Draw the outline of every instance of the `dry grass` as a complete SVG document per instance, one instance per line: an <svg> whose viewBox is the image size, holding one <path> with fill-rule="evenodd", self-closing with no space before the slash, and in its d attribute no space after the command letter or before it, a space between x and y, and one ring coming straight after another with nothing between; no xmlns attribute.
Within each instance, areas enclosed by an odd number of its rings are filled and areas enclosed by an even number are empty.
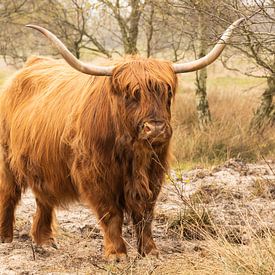
<svg viewBox="0 0 275 275"><path fill-rule="evenodd" d="M235 190L230 189L227 187L213 183L208 185L203 185L197 188L197 190L192 194L191 198L193 202L203 204L207 204L215 202L219 202L223 200L238 199L242 198L242 194L239 192Z"/></svg>
<svg viewBox="0 0 275 275"><path fill-rule="evenodd" d="M264 198L275 199L275 182L272 182L271 180L264 178L259 178L255 179L251 187L251 192L253 196L258 197Z"/></svg>
<svg viewBox="0 0 275 275"><path fill-rule="evenodd" d="M191 252L186 252L173 258L167 259L163 262L159 262L150 260L136 260L129 263L126 267L110 266L105 266L104 270L101 274L163 274L173 274L192 275L199 274L210 275L214 274L225 275L252 275L269 275L274 274L275 270L274 254L275 248L275 241L274 237L268 237L263 240L256 239L247 246L234 245L219 239L206 241L203 246L195 246L195 250Z"/></svg>
<svg viewBox="0 0 275 275"><path fill-rule="evenodd" d="M177 217L175 217L169 221L168 220L167 231L170 233L186 240L204 240L207 235L215 235L216 233L212 220L211 212L204 207L197 204L188 205L178 213Z"/></svg>
<svg viewBox="0 0 275 275"><path fill-rule="evenodd" d="M241 245L232 244L220 238L216 240L213 239L207 240L196 258L193 252L192 254L187 253L184 257L184 261L181 259L183 270L181 274L235 274L251 274L260 275L258 274L267 275L274 274L275 270L275 261L274 257L275 247L275 240L273 236L269 236L264 239L257 238L252 240L249 245Z"/></svg>
<svg viewBox="0 0 275 275"><path fill-rule="evenodd" d="M7 65L4 65L0 57L0 89L2 84L3 85L6 80L14 74L15 70L14 68L6 66Z"/></svg>
<svg viewBox="0 0 275 275"><path fill-rule="evenodd" d="M167 274L173 274L173 270L178 266L182 266L180 274L263 274L275 274L275 232L266 227L257 213L251 213L254 217L254 221L260 230L251 225L244 215L239 216L241 227L227 226L215 222L215 218L211 214L208 204L203 202L198 202L195 196L191 196L182 200L186 208L178 216L168 219L168 229L181 238L191 241L189 245L193 243L193 249L183 252L179 259L174 260L172 263L168 262L166 269ZM241 202L235 201L236 205Z"/></svg>
<svg viewBox="0 0 275 275"><path fill-rule="evenodd" d="M209 102L212 114L212 118L213 122L207 131L200 131L198 128L195 106L194 92L190 90L184 93L183 92L178 94L175 102L173 120L174 130L173 145L175 162L181 163L210 164L215 164L220 163L230 158L238 157L248 161L255 161L261 159L261 156L271 157L275 155L275 127L266 129L264 133L260 134L252 134L249 130L249 124L255 110L259 103L259 99L261 90L243 93L239 91L233 90L228 91L228 88L224 90L210 90L209 95Z"/></svg>

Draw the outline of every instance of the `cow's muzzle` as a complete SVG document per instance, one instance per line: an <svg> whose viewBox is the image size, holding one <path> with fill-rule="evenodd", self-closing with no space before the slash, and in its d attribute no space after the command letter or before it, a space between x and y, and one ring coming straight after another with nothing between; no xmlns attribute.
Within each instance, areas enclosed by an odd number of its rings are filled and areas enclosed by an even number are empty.
<svg viewBox="0 0 275 275"><path fill-rule="evenodd" d="M147 140L151 143L162 143L168 141L171 137L172 133L172 129L169 123L165 122L167 121L149 120L151 121L146 121L141 124L139 134L139 138L143 140Z"/></svg>

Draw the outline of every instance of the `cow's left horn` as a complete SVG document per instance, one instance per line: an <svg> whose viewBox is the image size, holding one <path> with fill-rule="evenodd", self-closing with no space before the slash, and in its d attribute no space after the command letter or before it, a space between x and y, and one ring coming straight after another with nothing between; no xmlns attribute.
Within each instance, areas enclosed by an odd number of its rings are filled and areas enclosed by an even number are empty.
<svg viewBox="0 0 275 275"><path fill-rule="evenodd" d="M58 50L60 53L70 66L83 73L91 75L102 76L111 76L114 68L114 66L105 66L107 67L99 66L95 66L90 64L86 64L77 59L66 47L55 35L46 29L42 27L35 25L26 25L26 27L32 28L38 30L48 38Z"/></svg>
<svg viewBox="0 0 275 275"><path fill-rule="evenodd" d="M185 63L179 64L173 64L173 68L175 73L183 73L195 71L199 70L207 66L215 61L220 55L224 49L231 36L234 29L239 26L240 23L244 21L244 17L236 21L231 25L229 26L213 49L205 56L197 60Z"/></svg>

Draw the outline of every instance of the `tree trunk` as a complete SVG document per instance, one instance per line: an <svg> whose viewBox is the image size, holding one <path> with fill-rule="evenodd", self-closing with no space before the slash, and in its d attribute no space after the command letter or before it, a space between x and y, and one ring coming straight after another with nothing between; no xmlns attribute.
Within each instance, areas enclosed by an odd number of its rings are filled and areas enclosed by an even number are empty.
<svg viewBox="0 0 275 275"><path fill-rule="evenodd" d="M151 3L150 10L149 18L148 23L148 29L146 33L147 41L146 40L147 44L147 57L149 58L151 55L151 43L153 36L154 28L153 24L154 16L154 4Z"/></svg>
<svg viewBox="0 0 275 275"><path fill-rule="evenodd" d="M134 55L138 53L138 50L136 46L136 42L135 42L131 40L130 41L126 41L128 42L124 44L124 53L127 55Z"/></svg>
<svg viewBox="0 0 275 275"><path fill-rule="evenodd" d="M208 102L206 88L207 73L207 69L205 68L197 72L196 79L196 87L197 85L196 92L196 106L198 118L199 126L201 130L205 130L210 123L211 121L211 115Z"/></svg>
<svg viewBox="0 0 275 275"><path fill-rule="evenodd" d="M139 30L139 22L141 14L141 7L140 0L132 0L130 1L131 9L131 13L129 19L129 25L128 32L127 43L124 44L124 50L125 54L129 54L133 55L138 53L137 45L137 41Z"/></svg>
<svg viewBox="0 0 275 275"><path fill-rule="evenodd" d="M75 42L74 45L75 48L74 49L75 55L77 59L80 59L80 52L79 43Z"/></svg>
<svg viewBox="0 0 275 275"><path fill-rule="evenodd" d="M275 75L273 75L267 79L267 82L268 86L264 92L261 97L261 101L260 105L256 111L250 125L250 129L254 131L263 131L266 126L275 124L275 106L273 103L273 97L275 94Z"/></svg>
<svg viewBox="0 0 275 275"><path fill-rule="evenodd" d="M207 96L207 90L206 86L207 82L207 69L205 68L196 72L196 106L198 117L199 127L201 130L205 130L210 123L211 121L211 117ZM202 16L200 13L199 20L199 27L198 31L199 39L199 58L200 58L206 55L207 47L206 41L205 38L205 27Z"/></svg>

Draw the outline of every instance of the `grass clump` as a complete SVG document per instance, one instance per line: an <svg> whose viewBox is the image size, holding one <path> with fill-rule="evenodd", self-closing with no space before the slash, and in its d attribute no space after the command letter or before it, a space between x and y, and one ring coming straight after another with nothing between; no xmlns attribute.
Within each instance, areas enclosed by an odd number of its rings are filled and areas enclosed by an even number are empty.
<svg viewBox="0 0 275 275"><path fill-rule="evenodd" d="M275 182L274 182L267 178L258 178L254 180L250 188L252 190L250 190L253 196L258 197L270 199L275 199Z"/></svg>
<svg viewBox="0 0 275 275"><path fill-rule="evenodd" d="M185 261L189 264L185 267L188 268L188 272L181 274L226 274L231 275L235 274L244 275L248 275L252 274L257 275L261 274L266 275L274 274L275 270L275 259L274 255L275 247L275 240L274 236L269 236L264 239L254 239L247 245L236 245L220 238L208 240L204 245L199 260L195 258L193 253L185 255Z"/></svg>
<svg viewBox="0 0 275 275"><path fill-rule="evenodd" d="M242 198L243 195L239 192L236 190L231 189L233 188L226 188L225 186L217 184L218 183L214 183L210 184L206 184L199 186L195 192L191 195L193 201L197 203L203 204L207 204L220 202L224 200L238 199Z"/></svg>
<svg viewBox="0 0 275 275"><path fill-rule="evenodd" d="M183 239L190 240L204 240L206 235L215 235L215 229L212 220L212 216L210 211L202 205L197 203L189 198L185 200L185 207L181 209L176 217L174 217L168 222L167 231L174 234Z"/></svg>

